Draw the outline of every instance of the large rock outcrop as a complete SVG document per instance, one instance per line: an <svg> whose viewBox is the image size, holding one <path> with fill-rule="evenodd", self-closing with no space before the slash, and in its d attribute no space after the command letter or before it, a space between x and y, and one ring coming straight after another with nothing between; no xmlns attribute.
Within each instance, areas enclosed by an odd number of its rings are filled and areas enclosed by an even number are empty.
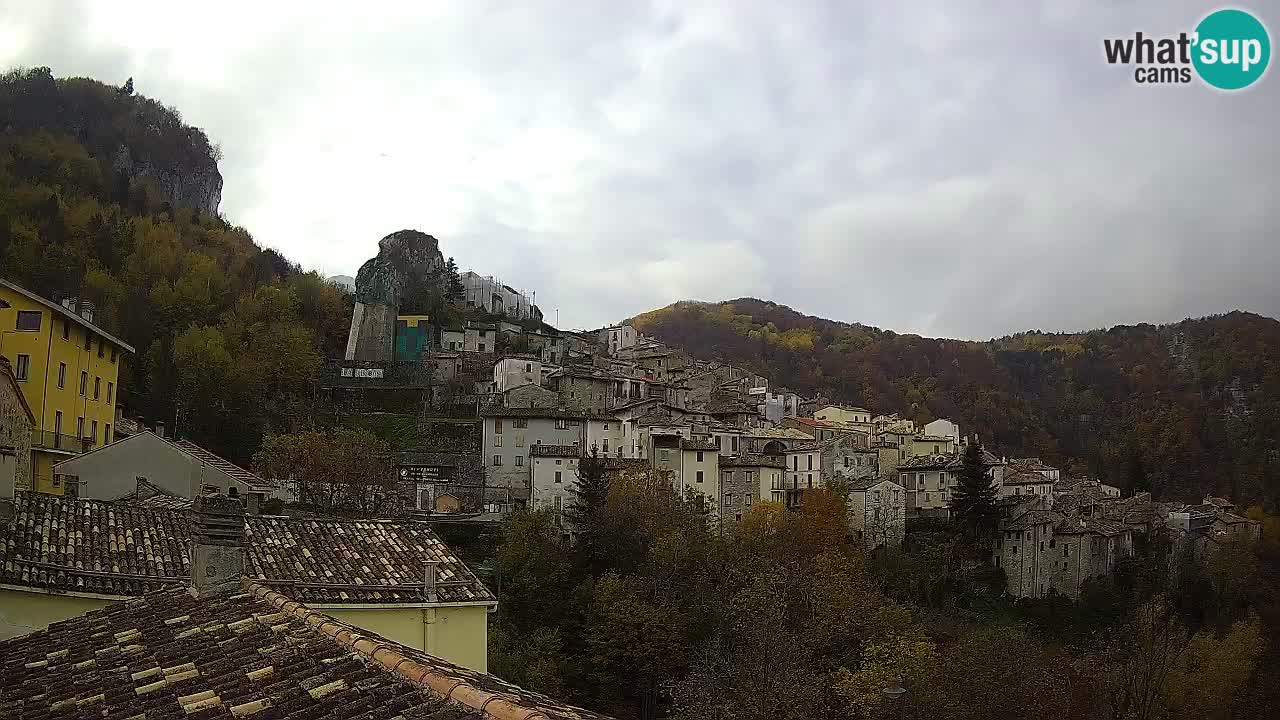
<svg viewBox="0 0 1280 720"><path fill-rule="evenodd" d="M356 302L345 359L358 361L387 362L393 357L395 323L402 304L407 302L415 305L415 311L442 299L447 288L445 262L435 238L419 231L403 230L388 235L379 241L379 253L363 264L357 274L355 284Z"/></svg>
<svg viewBox="0 0 1280 720"><path fill-rule="evenodd" d="M159 167L146 160L136 160L127 146L122 145L115 154L112 165L114 171L125 173L130 179L143 178L151 180L165 196L173 207L193 208L210 215L217 215L223 186L223 179L215 164L209 162L207 167L198 169L187 167Z"/></svg>

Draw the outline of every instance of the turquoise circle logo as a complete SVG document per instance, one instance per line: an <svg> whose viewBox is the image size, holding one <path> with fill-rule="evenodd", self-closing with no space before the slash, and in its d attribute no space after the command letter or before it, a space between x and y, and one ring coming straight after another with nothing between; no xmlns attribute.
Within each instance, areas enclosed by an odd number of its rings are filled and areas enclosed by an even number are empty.
<svg viewBox="0 0 1280 720"><path fill-rule="evenodd" d="M1250 13L1236 9L1221 9L1205 17L1196 28L1193 64L1200 77L1209 85L1224 90L1238 90L1248 87L1262 77L1268 65L1271 52L1269 35L1263 24Z"/></svg>

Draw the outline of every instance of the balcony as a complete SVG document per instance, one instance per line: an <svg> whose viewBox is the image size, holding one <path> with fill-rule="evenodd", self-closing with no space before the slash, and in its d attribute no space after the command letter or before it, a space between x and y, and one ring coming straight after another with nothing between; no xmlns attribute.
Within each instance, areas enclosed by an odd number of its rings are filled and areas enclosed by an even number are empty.
<svg viewBox="0 0 1280 720"><path fill-rule="evenodd" d="M78 454L86 452L93 447L93 441L88 438L82 438L72 435L50 431L32 430L32 450L50 450Z"/></svg>

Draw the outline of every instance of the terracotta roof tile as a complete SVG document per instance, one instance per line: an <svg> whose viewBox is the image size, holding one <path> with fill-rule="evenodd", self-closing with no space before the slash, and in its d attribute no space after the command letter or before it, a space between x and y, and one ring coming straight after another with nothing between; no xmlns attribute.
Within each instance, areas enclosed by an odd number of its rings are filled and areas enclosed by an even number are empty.
<svg viewBox="0 0 1280 720"><path fill-rule="evenodd" d="M22 637L0 641L0 717L28 720L51 718L203 718L260 717L274 720L382 718L482 717L500 720L599 718L604 717L519 688L491 675L468 670L345 624L248 580L244 592L196 600L185 590L166 591L107 606Z"/></svg>
<svg viewBox="0 0 1280 720"><path fill-rule="evenodd" d="M439 602L492 602L495 596L425 523L411 520L382 521L246 516L246 576L283 589L301 601L324 603L426 603L423 581L426 562L436 562ZM189 575L190 514L184 511L52 496L26 491L16 493L14 516L0 528L0 583L122 596L135 596L186 582Z"/></svg>

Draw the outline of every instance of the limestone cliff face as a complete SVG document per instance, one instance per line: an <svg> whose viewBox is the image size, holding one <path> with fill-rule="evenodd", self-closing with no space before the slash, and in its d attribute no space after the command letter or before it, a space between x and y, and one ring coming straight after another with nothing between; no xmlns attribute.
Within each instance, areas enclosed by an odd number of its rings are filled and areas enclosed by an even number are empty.
<svg viewBox="0 0 1280 720"><path fill-rule="evenodd" d="M130 179L145 178L153 181L174 207L194 208L210 215L216 215L220 204L223 179L215 164L211 160L208 167L199 168L183 167L158 167L145 160L136 160L127 146L121 145L114 156L112 166L115 171L125 173Z"/></svg>

